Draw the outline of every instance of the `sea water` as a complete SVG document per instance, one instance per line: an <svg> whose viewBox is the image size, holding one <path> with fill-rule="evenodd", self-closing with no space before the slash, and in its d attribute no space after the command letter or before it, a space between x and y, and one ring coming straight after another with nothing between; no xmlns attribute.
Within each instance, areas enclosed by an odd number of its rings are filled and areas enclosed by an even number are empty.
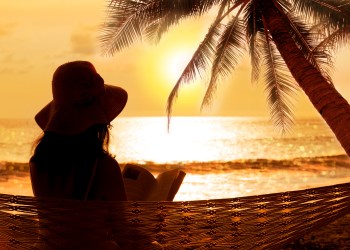
<svg viewBox="0 0 350 250"><path fill-rule="evenodd" d="M284 135L280 135L268 119L252 117L247 118L237 117L173 117L168 130L167 117L120 117L113 122L110 150L122 167L127 162L137 163L147 168L155 174L173 168L182 168L187 174L175 200L189 200L227 198L309 188L346 182L350 182L350 161L330 130L320 118L295 120L295 124L290 132ZM1 119L0 124L0 192L4 193L33 196L29 176L28 160L31 154L33 143L41 132L34 121L21 119Z"/></svg>

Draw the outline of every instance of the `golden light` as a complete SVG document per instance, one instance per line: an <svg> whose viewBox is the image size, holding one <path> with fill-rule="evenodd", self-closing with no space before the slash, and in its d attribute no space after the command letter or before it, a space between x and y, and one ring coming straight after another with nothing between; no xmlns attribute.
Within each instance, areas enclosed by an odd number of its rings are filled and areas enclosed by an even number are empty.
<svg viewBox="0 0 350 250"><path fill-rule="evenodd" d="M188 50L182 50L180 51L175 51L169 54L165 57L163 61L164 63L162 66L165 77L166 80L171 84L173 84L178 80L182 73L185 68L192 57L192 52Z"/></svg>

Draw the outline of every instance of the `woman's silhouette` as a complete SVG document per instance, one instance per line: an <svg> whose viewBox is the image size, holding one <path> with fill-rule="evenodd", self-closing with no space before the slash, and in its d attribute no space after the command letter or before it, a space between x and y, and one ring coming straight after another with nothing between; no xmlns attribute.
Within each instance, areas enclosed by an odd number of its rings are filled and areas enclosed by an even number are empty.
<svg viewBox="0 0 350 250"><path fill-rule="evenodd" d="M33 192L36 197L45 197L65 199L122 201L127 200L120 168L117 162L108 152L109 132L110 123L123 109L127 101L127 92L119 87L104 84L104 81L89 61L72 61L58 67L53 76L52 85L53 100L40 111L35 117L37 123L43 131L43 135L38 141L30 161L30 170ZM108 249L118 249L117 244L98 245L89 243L89 247L100 247ZM66 246L78 247L71 243L76 240L72 238L59 243ZM82 237L88 239L88 235Z"/></svg>

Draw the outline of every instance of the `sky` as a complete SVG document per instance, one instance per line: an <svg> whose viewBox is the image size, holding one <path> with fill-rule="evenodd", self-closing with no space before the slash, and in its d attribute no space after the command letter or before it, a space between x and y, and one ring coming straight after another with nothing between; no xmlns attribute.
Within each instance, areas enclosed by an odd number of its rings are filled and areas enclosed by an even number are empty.
<svg viewBox="0 0 350 250"><path fill-rule="evenodd" d="M106 83L123 87L128 91L129 101L121 116L164 116L167 97L186 63L202 39L210 24L210 18L194 19L184 21L169 31L158 44L152 44L146 41L142 41L112 56L102 55L97 38L106 15L107 0L69 0L52 1L42 0L28 1L0 1L0 118L31 118L52 99L51 88L52 74L58 66L68 61L81 60L91 61L104 79ZM183 87L173 109L173 115L190 116L203 115L226 116L257 116L270 117L263 87L258 84L251 84L249 60L245 57L232 76L220 84L211 106L203 110L199 109L205 92L205 79ZM336 63L334 69L333 79L337 89L346 99L350 101L350 72L348 64L350 49L346 48L336 54ZM312 117L318 115L303 93L296 94L294 113L296 117Z"/></svg>

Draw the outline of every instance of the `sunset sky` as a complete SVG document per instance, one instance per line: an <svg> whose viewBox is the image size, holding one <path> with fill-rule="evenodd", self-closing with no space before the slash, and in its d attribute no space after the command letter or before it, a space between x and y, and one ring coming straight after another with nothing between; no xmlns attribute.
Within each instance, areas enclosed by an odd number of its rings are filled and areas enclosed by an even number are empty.
<svg viewBox="0 0 350 250"><path fill-rule="evenodd" d="M183 67L203 37L209 25L208 18L187 20L166 34L157 46L146 42L141 42L111 57L101 55L97 38L100 27L105 17L105 6L108 1L100 0L91 0L87 1L77 0L64 0L58 1L36 0L34 1L0 1L0 34L0 118L32 118L51 98L51 80L53 71L62 63L74 60L86 60L91 61L107 83L118 85L126 89L129 94L129 101L126 108L123 112L122 116L160 116L165 115L166 99ZM221 84L216 94L216 100L210 108L200 111L200 105L205 89L204 81L185 86L182 90L174 108L174 115L214 115L237 116L269 116L263 86L251 85L249 61L245 58L237 69L233 76ZM350 49L345 49L338 53L333 77L336 87L346 99L350 101L350 72L348 64L350 53ZM295 113L297 117L310 116L318 116L301 91L296 98Z"/></svg>

